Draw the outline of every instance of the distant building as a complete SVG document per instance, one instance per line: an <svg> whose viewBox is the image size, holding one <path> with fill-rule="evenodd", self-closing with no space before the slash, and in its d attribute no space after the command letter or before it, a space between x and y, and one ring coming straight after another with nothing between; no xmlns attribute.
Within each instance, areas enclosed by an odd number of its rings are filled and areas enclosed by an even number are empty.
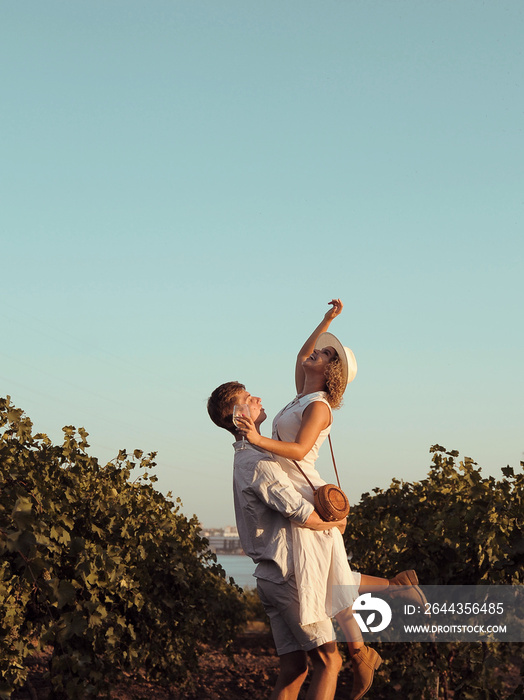
<svg viewBox="0 0 524 700"><path fill-rule="evenodd" d="M216 554L234 554L243 555L244 552L241 546L237 528L233 526L228 526L224 528L209 528L201 531L202 536L208 539L210 549Z"/></svg>

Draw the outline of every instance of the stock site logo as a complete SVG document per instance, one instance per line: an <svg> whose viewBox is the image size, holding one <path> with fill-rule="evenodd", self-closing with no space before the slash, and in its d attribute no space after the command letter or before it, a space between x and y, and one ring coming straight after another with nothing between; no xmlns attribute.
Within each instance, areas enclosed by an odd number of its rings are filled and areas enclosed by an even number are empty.
<svg viewBox="0 0 524 700"><path fill-rule="evenodd" d="M391 609L387 602L379 598L372 597L371 593L367 593L360 596L353 604L352 608L354 616L362 632L380 632L387 628L391 621L392 617ZM378 611L379 619L377 624L373 625ZM363 616L364 611L368 613L364 622Z"/></svg>

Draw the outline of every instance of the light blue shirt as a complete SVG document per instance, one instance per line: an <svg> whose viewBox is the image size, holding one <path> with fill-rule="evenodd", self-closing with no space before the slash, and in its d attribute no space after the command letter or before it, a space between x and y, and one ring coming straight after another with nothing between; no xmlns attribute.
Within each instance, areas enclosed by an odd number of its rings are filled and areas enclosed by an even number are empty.
<svg viewBox="0 0 524 700"><path fill-rule="evenodd" d="M301 496L279 464L273 458L271 454L246 443L245 449L239 449L241 442L235 442L235 449L233 483L235 512L238 532L244 552L258 565L253 576L277 583L285 582L293 573L293 562L291 521L303 525L314 510L313 505Z"/></svg>

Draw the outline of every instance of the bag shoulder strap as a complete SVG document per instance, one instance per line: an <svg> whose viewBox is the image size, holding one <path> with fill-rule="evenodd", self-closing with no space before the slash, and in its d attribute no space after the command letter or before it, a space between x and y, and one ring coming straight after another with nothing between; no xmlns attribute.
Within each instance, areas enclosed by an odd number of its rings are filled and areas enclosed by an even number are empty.
<svg viewBox="0 0 524 700"><path fill-rule="evenodd" d="M331 438L330 434L328 434L328 439L334 468L339 488L341 488L340 481L334 455ZM300 466L297 461L291 460L299 470L315 493L317 489L313 485L311 481ZM280 437L278 432L278 428L275 426L276 435L278 440L282 441Z"/></svg>
<svg viewBox="0 0 524 700"><path fill-rule="evenodd" d="M339 488L341 488L340 481L334 455L331 438L330 434L328 434L328 438L333 464L336 476Z"/></svg>

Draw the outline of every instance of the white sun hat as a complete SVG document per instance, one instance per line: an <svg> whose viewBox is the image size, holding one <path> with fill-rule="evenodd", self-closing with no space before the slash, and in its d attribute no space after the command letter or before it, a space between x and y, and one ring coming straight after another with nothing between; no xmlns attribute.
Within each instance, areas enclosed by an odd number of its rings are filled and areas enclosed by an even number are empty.
<svg viewBox="0 0 524 700"><path fill-rule="evenodd" d="M342 365L343 376L345 380L346 386L355 378L357 371L357 363L354 354L350 348L343 346L339 340L332 334L328 332L324 332L319 335L315 345L315 349L321 349L327 347L333 347L336 351Z"/></svg>

